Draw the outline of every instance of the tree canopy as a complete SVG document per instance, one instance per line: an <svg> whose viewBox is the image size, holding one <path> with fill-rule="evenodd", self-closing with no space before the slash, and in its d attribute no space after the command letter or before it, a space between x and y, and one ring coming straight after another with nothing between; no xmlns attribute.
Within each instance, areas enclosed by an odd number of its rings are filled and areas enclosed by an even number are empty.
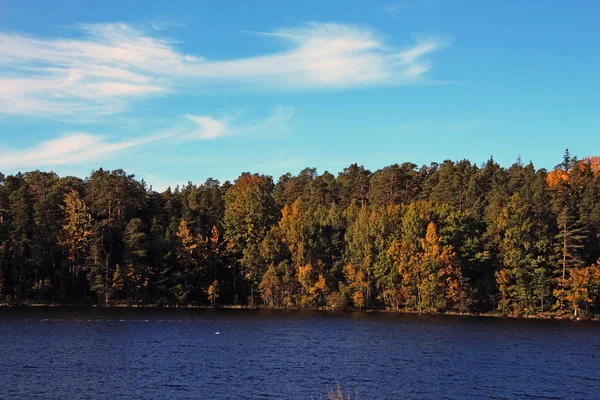
<svg viewBox="0 0 600 400"><path fill-rule="evenodd" d="M549 313L578 315L600 311L600 157L577 158L567 153L551 172L518 162L505 169L492 159L479 166L467 160L442 162L420 167L410 162L390 165L373 172L354 163L336 175L307 167L296 176L286 173L274 183L273 177L245 172L232 183L210 179L199 185L191 183L159 193L121 170L95 170L85 180L37 171L4 176L0 172L0 301L81 304L213 305L240 304L280 307L382 308L428 312L500 312L513 315Z"/></svg>

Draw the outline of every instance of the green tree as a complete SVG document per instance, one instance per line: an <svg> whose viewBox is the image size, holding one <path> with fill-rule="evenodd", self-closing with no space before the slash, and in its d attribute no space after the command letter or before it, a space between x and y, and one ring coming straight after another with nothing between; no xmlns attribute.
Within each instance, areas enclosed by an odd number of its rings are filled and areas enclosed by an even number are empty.
<svg viewBox="0 0 600 400"><path fill-rule="evenodd" d="M418 174L416 170L416 164L410 163L403 163L402 165L394 164L377 171L373 175L370 180L369 199L369 203L378 207L382 207L394 204L407 203L416 199L420 191L420 187Z"/></svg>
<svg viewBox="0 0 600 400"><path fill-rule="evenodd" d="M28 291L34 284L32 275L31 258L32 236L33 219L29 191L27 184L24 181L17 190L12 193L9 198L10 204L10 216L11 226L10 237L11 239L10 248L12 256L12 275L16 282L16 286L14 295L18 299L24 299Z"/></svg>
<svg viewBox="0 0 600 400"><path fill-rule="evenodd" d="M274 187L271 177L255 174L243 173L229 190L226 195L224 217L225 238L232 242L232 250L236 253L241 269L241 274L250 287L250 303L254 305L254 291L264 272L262 263L260 263L260 252L259 245L276 220L277 210L273 195Z"/></svg>
<svg viewBox="0 0 600 400"><path fill-rule="evenodd" d="M354 200L358 202L361 206L367 204L369 191L369 184L372 173L363 166L358 166L355 162L341 172L340 172L337 178L340 200L342 206L346 207Z"/></svg>
<svg viewBox="0 0 600 400"><path fill-rule="evenodd" d="M496 273L500 291L503 295L502 301L503 307L508 307L515 313L530 312L534 311L533 307L536 299L540 299L540 308L543 308L546 292L543 288L549 285L549 281L539 280L549 275L545 272L550 270L549 259L551 255L551 242L544 221L537 219L532 205L518 194L514 194L510 199L499 218L499 227L503 236L501 247L502 269Z"/></svg>
<svg viewBox="0 0 600 400"><path fill-rule="evenodd" d="M127 296L128 302L134 300L138 302L142 300L146 300L147 290L151 276L151 271L148 260L149 254L149 245L143 222L140 218L132 218L127 225L124 234L124 262L127 267Z"/></svg>

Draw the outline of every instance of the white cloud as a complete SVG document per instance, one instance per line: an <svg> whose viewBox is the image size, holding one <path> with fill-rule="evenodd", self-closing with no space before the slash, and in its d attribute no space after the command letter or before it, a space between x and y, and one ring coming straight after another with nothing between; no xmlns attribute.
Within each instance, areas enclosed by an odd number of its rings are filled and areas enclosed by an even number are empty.
<svg viewBox="0 0 600 400"><path fill-rule="evenodd" d="M104 136L78 132L55 139L44 141L31 148L22 150L10 149L0 149L0 168L11 169L44 167L77 164L96 161L108 158L116 154L152 141L160 140L173 135L165 134L145 137L126 141L114 142L107 141Z"/></svg>
<svg viewBox="0 0 600 400"><path fill-rule="evenodd" d="M266 136L279 136L284 135L290 132L292 128L290 121L295 116L295 111L292 107L276 106L272 114L262 119L240 121L239 114L235 115L228 115L220 119L216 119L209 115L205 116L197 115L187 115L186 117L198 126L194 129L181 135L180 138L184 140L196 139L207 140L215 139L227 136L239 135Z"/></svg>
<svg viewBox="0 0 600 400"><path fill-rule="evenodd" d="M343 88L370 85L393 84L404 84L414 82L430 69L429 64L421 62L422 57L441 48L445 43L436 39L427 39L408 49L396 50L387 46L373 30L363 27L330 23L313 23L301 28L280 30L262 35L279 39L287 46L287 50L271 54L241 59L215 62L204 61L187 66L190 73L213 80L238 81L275 89L298 89ZM413 72L417 66L421 67L421 72L418 77Z"/></svg>
<svg viewBox="0 0 600 400"><path fill-rule="evenodd" d="M213 139L227 135L229 130L224 120L219 121L215 119L211 116L205 116L187 115L187 118L191 120L196 123L198 127L197 130L186 135L188 138L209 139Z"/></svg>
<svg viewBox="0 0 600 400"><path fill-rule="evenodd" d="M125 151L148 143L171 138L181 141L200 140L214 140L225 136L242 135L255 137L260 136L280 136L288 133L292 130L291 120L296 112L292 107L277 106L271 114L261 119L240 120L239 114L228 115L220 119L216 119L210 116L189 115L185 116L196 125L192 127L181 124L161 133L122 141L110 141L103 135L95 135L84 132L73 132L61 137L44 141L30 148L22 149L0 148L0 169L15 170L21 168L38 168L80 164L105 160Z"/></svg>
<svg viewBox="0 0 600 400"><path fill-rule="evenodd" d="M69 39L35 37L12 32L0 32L0 113L12 115L32 115L71 118L84 113L97 116L121 112L135 99L159 95L174 91L183 91L191 85L225 86L239 88L247 86L262 90L285 90L346 88L369 85L396 85L422 81L432 65L424 57L444 47L443 40L427 39L405 49L396 49L388 45L371 29L359 26L331 23L311 23L299 28L277 30L259 35L279 40L283 46L282 50L252 57L224 60L210 60L178 51L175 42L133 28L125 23L80 25L83 36Z"/></svg>

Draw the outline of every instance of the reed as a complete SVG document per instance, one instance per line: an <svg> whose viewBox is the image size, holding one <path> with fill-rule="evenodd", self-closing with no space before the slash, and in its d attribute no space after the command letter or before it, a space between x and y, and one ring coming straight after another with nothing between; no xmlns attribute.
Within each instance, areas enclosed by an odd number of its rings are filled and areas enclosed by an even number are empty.
<svg viewBox="0 0 600 400"><path fill-rule="evenodd" d="M338 384L335 389L333 388L329 388L327 395L327 400L353 400L353 399L349 394L345 395L340 385ZM355 399L358 400L358 396L357 393Z"/></svg>

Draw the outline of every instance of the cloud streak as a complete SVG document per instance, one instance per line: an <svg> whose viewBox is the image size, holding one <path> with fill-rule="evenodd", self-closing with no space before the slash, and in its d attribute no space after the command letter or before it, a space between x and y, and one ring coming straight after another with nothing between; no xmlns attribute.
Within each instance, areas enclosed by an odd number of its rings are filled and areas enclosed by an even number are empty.
<svg viewBox="0 0 600 400"><path fill-rule="evenodd" d="M220 119L216 119L210 116L192 115L186 115L187 122L180 123L163 133L119 141L109 141L105 135L96 135L84 132L73 132L58 138L43 141L32 147L24 149L6 149L0 148L0 169L39 168L82 164L103 161L129 150L149 143L172 139L177 143L199 140L214 140L227 136L242 135L250 137L283 135L289 133L292 128L291 121L295 113L292 107L277 106L271 114L261 119L247 120L241 120L238 115L229 115Z"/></svg>
<svg viewBox="0 0 600 400"><path fill-rule="evenodd" d="M133 101L154 96L163 96L176 91L184 91L191 85L215 88L248 88L264 90L312 90L337 89L381 85L400 85L424 81L431 66L428 56L444 47L444 41L435 38L423 39L408 47L400 49L390 46L374 31L366 27L333 23L311 23L298 27L260 33L256 36L273 40L280 45L280 50L251 57L223 60L212 60L179 51L175 42L156 35L161 31L145 32L122 23L79 25L80 36L68 39L36 37L13 32L0 32L0 113L11 115L32 115L65 118L72 118L85 113L93 117L123 112Z"/></svg>
<svg viewBox="0 0 600 400"><path fill-rule="evenodd" d="M263 119L240 121L239 115L228 115L220 119L216 119L209 115L185 115L188 119L196 124L196 128L180 136L180 140L189 140L193 139L208 140L237 135L254 136L258 135L263 136L279 136L284 135L290 132L292 128L291 121L295 114L295 110L291 107L277 106L271 114Z"/></svg>
<svg viewBox="0 0 600 400"><path fill-rule="evenodd" d="M11 169L37 167L48 167L77 164L97 161L111 157L120 152L151 142L167 138L173 134L157 135L117 142L111 142L101 135L94 135L83 132L76 132L54 139L44 141L33 147L21 150L13 149L0 149L0 168L6 168Z"/></svg>

